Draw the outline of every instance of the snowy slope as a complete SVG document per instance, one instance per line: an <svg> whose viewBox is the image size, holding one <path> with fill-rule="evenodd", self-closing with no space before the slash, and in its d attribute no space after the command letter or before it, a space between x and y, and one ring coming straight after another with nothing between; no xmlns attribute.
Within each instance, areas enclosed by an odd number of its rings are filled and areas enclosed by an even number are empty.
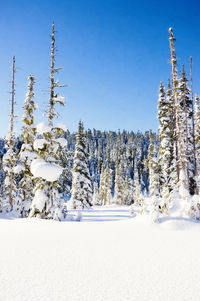
<svg viewBox="0 0 200 301"><path fill-rule="evenodd" d="M171 220L167 219L158 224L152 224L146 216L130 217L127 207L103 207L103 208L84 213L82 222L60 222L30 219L0 219L0 235L1 239L0 256L0 300L9 301L95 301L104 300L123 301L128 300L147 301L200 301L200 280L200 223L179 219L175 217Z"/></svg>

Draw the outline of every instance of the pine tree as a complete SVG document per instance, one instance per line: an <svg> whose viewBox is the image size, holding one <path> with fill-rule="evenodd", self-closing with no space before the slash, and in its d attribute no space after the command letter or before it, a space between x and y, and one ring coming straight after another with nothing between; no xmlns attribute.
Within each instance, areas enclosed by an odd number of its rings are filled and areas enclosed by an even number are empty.
<svg viewBox="0 0 200 301"><path fill-rule="evenodd" d="M187 159L187 152L188 148L187 143L188 138L187 135L187 125L186 110L183 110L183 107L185 107L185 97L182 93L182 82L180 85L179 92L178 94L178 89L177 84L178 86L177 70L176 65L177 61L175 53L174 42L176 40L173 35L172 28L169 28L170 38L169 36L171 54L172 74L172 84L173 90L174 106L175 114L176 146L176 156L177 174L179 185L179 192L183 201L182 207L184 208L185 204L183 203L187 202L189 195L189 177ZM181 104L182 101L182 106Z"/></svg>
<svg viewBox="0 0 200 301"><path fill-rule="evenodd" d="M127 175L124 182L123 199L123 204L126 205L130 205L134 203L134 188L132 180L127 176L129 175Z"/></svg>
<svg viewBox="0 0 200 301"><path fill-rule="evenodd" d="M160 147L159 148L159 162L161 170L161 175L160 179L161 185L160 187L162 196L162 211L166 211L168 212L172 202L172 193L176 184L177 180L175 172L174 173L175 168L174 163L175 163L174 148L175 150L174 137L173 100L171 88L169 80L168 85L168 89L165 96L164 87L161 81L160 87L160 91L158 103L158 118L160 123L159 130Z"/></svg>
<svg viewBox="0 0 200 301"><path fill-rule="evenodd" d="M111 203L112 198L111 189L111 171L109 165L105 168L106 169L102 168L100 178L100 186L99 190L100 200L103 206L104 205L110 205Z"/></svg>
<svg viewBox="0 0 200 301"><path fill-rule="evenodd" d="M150 211L152 218L154 222L157 222L159 217L160 194L160 180L159 182L160 173L158 161L158 159L155 152L155 147L151 140L149 147L148 163L149 169L149 186L150 206Z"/></svg>
<svg viewBox="0 0 200 301"><path fill-rule="evenodd" d="M33 75L30 75L28 79L29 81L28 85L28 89L24 103L23 109L24 113L22 120L23 124L21 137L23 142L19 155L19 161L15 169L17 173L21 175L21 179L19 183L18 193L17 200L17 205L19 213L23 217L28 215L33 197L34 182L32 174L30 170L30 166L32 161L37 157L36 153L33 147L34 142L36 133L36 128L34 124L34 112L36 109L36 105L34 101L34 89L35 79Z"/></svg>
<svg viewBox="0 0 200 301"><path fill-rule="evenodd" d="M187 78L186 77L185 71L183 65L182 75L179 82L178 92L179 106L180 106L179 110L180 114L179 115L181 123L181 131L182 145L185 145L182 149L182 158L184 166L186 171L185 172L187 179L189 191L192 196L195 192L196 184L194 179L195 173L195 163L193 142L192 127L192 121L193 117L192 106L192 102L190 96L190 92L187 84L188 82Z"/></svg>
<svg viewBox="0 0 200 301"><path fill-rule="evenodd" d="M55 34L54 23L52 24L51 47L51 57L50 80L50 94L48 116L48 126L40 125L37 129L38 134L42 135L42 139L36 139L34 142L34 148L37 152L38 157L42 159L46 163L53 168L57 168L57 170L63 170L62 166L60 166L61 162L60 153L62 153L58 150L63 148L63 144L64 136L66 130L62 124L54 126L53 119L58 116L58 112L55 109L55 105L58 103L64 107L64 98L59 96L55 91L55 89L64 86L59 84L59 81L55 81L54 76L61 68L55 68ZM31 208L30 216L39 216L43 218L51 218L60 220L65 217L65 210L63 202L63 199L60 194L60 185L58 179L53 181L49 181L45 178L39 176L35 178L35 187L34 191L35 195L32 203Z"/></svg>
<svg viewBox="0 0 200 301"><path fill-rule="evenodd" d="M141 187L139 179L138 166L138 164L136 160L135 159L134 170L134 205L139 206L140 206L140 207L144 205L144 199L141 191Z"/></svg>
<svg viewBox="0 0 200 301"><path fill-rule="evenodd" d="M85 135L84 137L84 132L83 123L79 122L78 130L76 138L76 144L75 149L73 169L72 178L72 185L71 196L70 207L74 209L85 209L89 208L92 204L92 197L91 178L89 173L88 156Z"/></svg>
<svg viewBox="0 0 200 301"><path fill-rule="evenodd" d="M6 175L5 175L3 191L4 205L6 211L10 211L13 210L14 202L15 204L16 190L16 185L14 175L14 170L16 158L14 146L15 137L14 128L14 122L15 114L14 116L15 95L15 71L16 73L15 64L15 57L13 57L12 70L12 82L11 101L10 122L9 131L6 140L7 145L6 146L7 151L5 155L3 157L3 168L5 172Z"/></svg>
<svg viewBox="0 0 200 301"><path fill-rule="evenodd" d="M98 185L95 181L94 184L93 193L92 204L95 205L101 205L101 203L98 189Z"/></svg>
<svg viewBox="0 0 200 301"><path fill-rule="evenodd" d="M115 189L114 200L115 204L120 205L124 204L123 203L124 195L123 197L124 190L124 186L123 171L123 167L122 162L117 162L115 176Z"/></svg>
<svg viewBox="0 0 200 301"><path fill-rule="evenodd" d="M197 164L197 168L199 172L200 170L200 115L199 100L199 96L197 93L195 96L195 114L194 118L195 124L195 138L196 148Z"/></svg>

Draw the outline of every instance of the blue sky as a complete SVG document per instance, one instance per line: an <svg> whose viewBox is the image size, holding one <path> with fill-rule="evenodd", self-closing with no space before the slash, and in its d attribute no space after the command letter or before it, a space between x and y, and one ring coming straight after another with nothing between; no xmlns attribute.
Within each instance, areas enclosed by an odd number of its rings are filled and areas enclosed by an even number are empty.
<svg viewBox="0 0 200 301"><path fill-rule="evenodd" d="M36 79L35 91L36 95L35 99L39 107L36 118L37 122L43 121L43 113L48 103L49 70L50 60L50 43L51 23L54 19L57 31L56 42L58 49L56 64L63 67L58 76L60 82L69 85L59 93L65 96L67 104L65 108L60 110L61 116L58 121L64 122L71 131L76 130L77 124L80 119L84 122L85 128L93 128L105 130L136 130L144 131L150 128L156 130L158 125L157 118L157 103L159 83L162 79L165 84L171 73L168 37L168 28L172 26L177 39L176 48L179 70L184 62L187 73L190 54L193 58L194 91L200 93L200 1L151 1L103 0L99 1L79 0L57 0L11 1L7 0L1 3L0 18L0 38L1 42L0 53L0 102L1 106L0 133L1 137L5 135L8 127L9 96L10 84L12 55L16 56L17 71L16 76L16 112L18 116L15 129L19 132L21 125L22 107L26 91L27 78L30 73L35 75Z"/></svg>

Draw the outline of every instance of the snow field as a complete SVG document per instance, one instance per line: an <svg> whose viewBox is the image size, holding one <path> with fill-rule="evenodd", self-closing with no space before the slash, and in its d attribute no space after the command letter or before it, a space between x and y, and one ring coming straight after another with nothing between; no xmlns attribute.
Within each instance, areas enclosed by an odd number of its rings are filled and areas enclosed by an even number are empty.
<svg viewBox="0 0 200 301"><path fill-rule="evenodd" d="M126 300L151 301L200 301L199 285L200 281L200 246L199 237L200 223L174 217L170 219L162 220L160 224L153 224L148 216L130 217L128 207L106 206L83 212L82 222L62 222L34 219L0 219L0 234L1 238L0 259L0 300L9 301L95 301L105 300L122 301Z"/></svg>

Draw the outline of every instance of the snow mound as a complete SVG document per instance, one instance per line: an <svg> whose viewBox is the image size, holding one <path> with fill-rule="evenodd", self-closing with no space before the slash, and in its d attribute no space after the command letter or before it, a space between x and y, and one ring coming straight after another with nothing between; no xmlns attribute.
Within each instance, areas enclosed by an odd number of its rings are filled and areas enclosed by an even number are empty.
<svg viewBox="0 0 200 301"><path fill-rule="evenodd" d="M50 182L52 182L57 181L62 173L63 169L63 168L55 164L46 162L42 159L36 159L32 161L31 166L31 172L35 178L40 177Z"/></svg>
<svg viewBox="0 0 200 301"><path fill-rule="evenodd" d="M63 123L57 123L55 127L56 128L62 129L62 130L66 132L67 130L66 125Z"/></svg>
<svg viewBox="0 0 200 301"><path fill-rule="evenodd" d="M51 131L51 127L50 127L46 125L44 125L46 124L42 122L40 123L36 126L37 132L38 133L42 135L45 133L50 132Z"/></svg>

